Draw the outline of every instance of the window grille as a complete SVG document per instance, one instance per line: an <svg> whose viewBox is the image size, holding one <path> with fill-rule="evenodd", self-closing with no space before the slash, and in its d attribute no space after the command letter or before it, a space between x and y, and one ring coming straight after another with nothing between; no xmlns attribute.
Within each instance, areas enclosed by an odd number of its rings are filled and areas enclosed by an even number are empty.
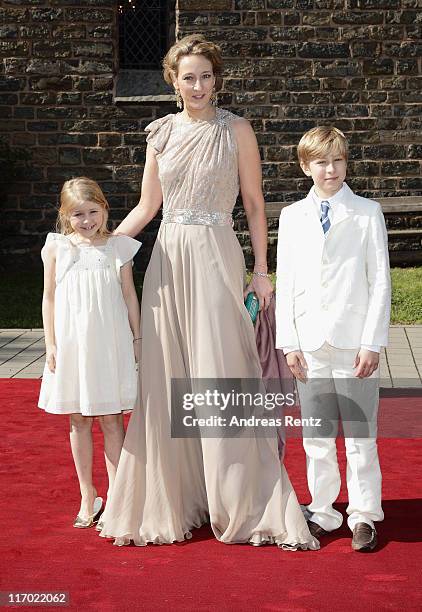
<svg viewBox="0 0 422 612"><path fill-rule="evenodd" d="M121 69L153 70L161 68L161 63L168 47L169 13L167 0L119 0L118 18L119 22L119 65Z"/></svg>

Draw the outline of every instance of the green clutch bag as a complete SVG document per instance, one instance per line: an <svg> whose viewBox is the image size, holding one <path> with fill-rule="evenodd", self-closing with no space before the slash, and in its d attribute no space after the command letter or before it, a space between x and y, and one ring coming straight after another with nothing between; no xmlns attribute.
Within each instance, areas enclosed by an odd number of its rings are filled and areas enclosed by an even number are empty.
<svg viewBox="0 0 422 612"><path fill-rule="evenodd" d="M256 320L258 315L259 309L259 301L255 293L251 292L247 295L247 296L245 300L245 306L248 311L249 314L253 323L255 323Z"/></svg>

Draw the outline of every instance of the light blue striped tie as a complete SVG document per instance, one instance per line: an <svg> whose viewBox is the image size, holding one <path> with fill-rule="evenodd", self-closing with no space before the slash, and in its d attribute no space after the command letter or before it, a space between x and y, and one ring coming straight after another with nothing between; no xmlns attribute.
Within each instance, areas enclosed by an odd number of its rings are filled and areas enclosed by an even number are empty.
<svg viewBox="0 0 422 612"><path fill-rule="evenodd" d="M325 235L329 229L331 225L331 223L328 214L330 207L329 202L327 201L321 201L321 215L320 219L324 233Z"/></svg>

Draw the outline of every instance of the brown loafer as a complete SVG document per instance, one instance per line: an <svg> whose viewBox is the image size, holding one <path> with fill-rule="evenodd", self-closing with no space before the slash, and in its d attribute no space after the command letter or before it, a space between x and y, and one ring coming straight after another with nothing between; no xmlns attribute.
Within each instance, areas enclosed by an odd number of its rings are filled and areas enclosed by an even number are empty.
<svg viewBox="0 0 422 612"><path fill-rule="evenodd" d="M312 536L318 539L322 536L326 536L330 533L324 529L318 524L308 519L307 524L310 532Z"/></svg>
<svg viewBox="0 0 422 612"><path fill-rule="evenodd" d="M377 534L375 528L373 528L367 523L362 522L355 525L353 530L352 549L359 552L369 552L375 549L377 545Z"/></svg>

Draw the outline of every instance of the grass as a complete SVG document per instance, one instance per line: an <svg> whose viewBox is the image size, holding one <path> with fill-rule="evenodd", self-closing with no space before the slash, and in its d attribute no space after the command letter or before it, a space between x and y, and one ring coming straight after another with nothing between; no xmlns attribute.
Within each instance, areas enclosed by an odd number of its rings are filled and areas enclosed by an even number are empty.
<svg viewBox="0 0 422 612"><path fill-rule="evenodd" d="M0 285L0 328L42 328L41 310L42 288L42 270L23 272L14 274L2 272L2 281ZM415 268L393 268L391 272L393 292L391 324L422 324L422 267ZM143 275L135 273L135 282L139 298L141 297Z"/></svg>

